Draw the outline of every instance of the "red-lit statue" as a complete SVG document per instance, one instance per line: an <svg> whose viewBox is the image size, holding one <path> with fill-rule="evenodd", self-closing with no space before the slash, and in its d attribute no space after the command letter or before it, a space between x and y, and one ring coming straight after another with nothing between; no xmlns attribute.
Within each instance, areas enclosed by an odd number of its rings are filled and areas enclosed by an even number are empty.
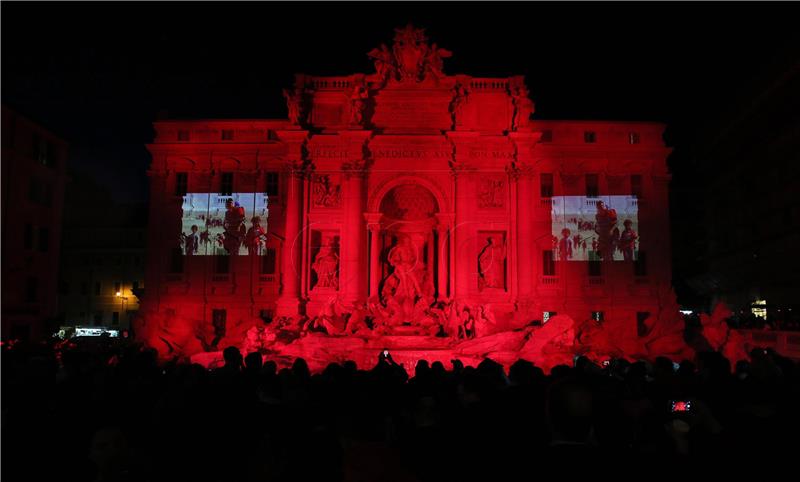
<svg viewBox="0 0 800 482"><path fill-rule="evenodd" d="M350 97L350 117L349 122L350 126L362 126L364 119L364 113L366 106L366 102L369 97L369 93L366 87L363 83L356 83Z"/></svg>
<svg viewBox="0 0 800 482"><path fill-rule="evenodd" d="M530 118L534 111L534 103L529 97L529 93L525 84L515 87L512 94L514 109L514 113L512 123L512 130L518 130L522 128L527 128L530 124Z"/></svg>
<svg viewBox="0 0 800 482"><path fill-rule="evenodd" d="M389 264L393 267L393 271L385 284L386 290L384 297L387 307L398 311L402 321L410 321L413 317L413 313L417 298L423 294L415 271L418 263L416 248L409 235L401 235L396 246L391 249L388 255Z"/></svg>
<svg viewBox="0 0 800 482"><path fill-rule="evenodd" d="M479 255L479 267L480 271L479 286L480 289L489 288L504 288L504 263L506 255L506 247L497 242L495 237L488 237L486 246L484 247Z"/></svg>
<svg viewBox="0 0 800 482"><path fill-rule="evenodd" d="M321 247L314 260L312 267L317 276L317 281L313 288L329 288L338 289L338 270L339 258L331 246L326 245Z"/></svg>
<svg viewBox="0 0 800 482"><path fill-rule="evenodd" d="M375 48L366 55L373 59L377 77L378 77L378 86L383 86L388 80L395 79L397 71L393 55L389 49L385 44L381 44L379 48Z"/></svg>

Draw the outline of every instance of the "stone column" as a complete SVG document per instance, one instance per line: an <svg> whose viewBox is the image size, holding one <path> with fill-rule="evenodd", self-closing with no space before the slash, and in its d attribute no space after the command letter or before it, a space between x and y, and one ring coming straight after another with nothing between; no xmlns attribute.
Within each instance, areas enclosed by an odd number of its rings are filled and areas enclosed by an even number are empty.
<svg viewBox="0 0 800 482"><path fill-rule="evenodd" d="M427 259L426 268L432 280L435 273L435 244L436 242L433 228L427 234L426 239L427 247L427 251L426 255Z"/></svg>
<svg viewBox="0 0 800 482"><path fill-rule="evenodd" d="M476 193L470 182L470 173L475 171L474 166L470 165L469 154L478 141L479 136L477 132L447 132L446 135L454 149L454 154L450 162L451 171L454 179L455 219L450 232L453 243L451 253L454 275L451 287L451 296L458 299L468 298L470 293L477 290L477 254L475 250L474 229L475 213L476 209L475 200Z"/></svg>
<svg viewBox="0 0 800 482"><path fill-rule="evenodd" d="M533 184L535 159L534 148L541 136L541 132L520 131L508 134L515 147L514 161L508 167L509 177L517 182L516 216L517 248L516 272L517 284L517 305L519 310L529 314L533 304L534 287L539 283L534 279L536 275L534 269L536 244L534 237Z"/></svg>
<svg viewBox="0 0 800 482"><path fill-rule="evenodd" d="M369 266L369 297L378 296L378 292L381 275L380 256L380 222L381 213L365 213L365 217L370 235Z"/></svg>
<svg viewBox="0 0 800 482"><path fill-rule="evenodd" d="M436 229L436 237L438 262L437 291L438 299L442 299L451 295L450 290L448 290L449 272L449 265L448 261L450 254L450 243L448 234L448 230L451 229L452 221L452 215L447 215L437 214L438 222Z"/></svg>
<svg viewBox="0 0 800 482"><path fill-rule="evenodd" d="M472 226L470 222L470 213L474 213L474 206L471 206L471 194L475 194L469 189L468 178L468 171L461 169L453 169L453 175L455 179L455 224L452 232L455 237L455 258L454 262L455 274L454 296L459 299L469 296L471 283L477 287L477 280L470 279L470 272L478 268L471 269L470 267L477 264L477 259L471 249L474 242L472 238Z"/></svg>
<svg viewBox="0 0 800 482"><path fill-rule="evenodd" d="M300 296L301 292L302 256L305 247L302 241L304 202L305 195L303 185L308 169L308 164L304 157L303 148L308 136L308 132L298 129L274 131L286 148L286 155L285 174L287 178L287 187L285 201L285 226L284 233L285 239L281 255L281 293L276 303L276 316L295 316L302 313L304 307Z"/></svg>
<svg viewBox="0 0 800 482"><path fill-rule="evenodd" d="M281 256L281 266L282 288L281 294L277 302L276 312L277 316L289 316L298 314L299 310L302 256L303 247L301 239L301 220L303 201L303 190L304 170L302 164L296 162L287 165L287 174L288 180L287 185L285 223L285 239Z"/></svg>
<svg viewBox="0 0 800 482"><path fill-rule="evenodd" d="M364 198L364 192L365 172L362 164L350 163L345 169L345 191L342 238L342 266L343 278L340 282L340 290L344 295L344 301L349 302L366 299L367 291L366 277L367 277L368 262L366 236L367 232L364 216L365 207Z"/></svg>
<svg viewBox="0 0 800 482"><path fill-rule="evenodd" d="M532 191L533 177L533 170L529 165L518 163L508 169L510 179L517 184L517 197L516 201L517 213L516 225L517 231L517 263L518 299L529 300L533 295L534 277L533 266L534 262L533 215L532 205L533 201Z"/></svg>

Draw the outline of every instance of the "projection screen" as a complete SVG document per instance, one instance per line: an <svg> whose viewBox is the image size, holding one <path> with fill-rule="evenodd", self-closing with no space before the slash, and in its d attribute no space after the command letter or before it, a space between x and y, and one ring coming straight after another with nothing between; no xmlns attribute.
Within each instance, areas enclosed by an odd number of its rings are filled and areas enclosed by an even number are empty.
<svg viewBox="0 0 800 482"><path fill-rule="evenodd" d="M596 197L576 196L556 196L552 198L551 224L554 259L564 261L594 261L599 260L632 261L636 259L639 248L638 223L638 201L635 196L625 195L613 195Z"/></svg>

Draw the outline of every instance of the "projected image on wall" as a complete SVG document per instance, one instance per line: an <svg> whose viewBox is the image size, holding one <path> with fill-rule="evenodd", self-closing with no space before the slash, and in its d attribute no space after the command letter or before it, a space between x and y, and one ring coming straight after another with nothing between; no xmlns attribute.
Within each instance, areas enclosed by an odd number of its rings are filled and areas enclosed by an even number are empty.
<svg viewBox="0 0 800 482"><path fill-rule="evenodd" d="M230 195L223 195L212 193L188 193L183 197L182 214L182 229L180 237L181 247L184 255L266 255L268 209L268 199L265 193L234 193Z"/></svg>
<svg viewBox="0 0 800 482"><path fill-rule="evenodd" d="M591 198L583 196L556 196L552 198L551 221L554 258L563 261L580 261L601 260L632 261L636 259L639 247L638 224L638 207L637 198L633 196L620 195Z"/></svg>

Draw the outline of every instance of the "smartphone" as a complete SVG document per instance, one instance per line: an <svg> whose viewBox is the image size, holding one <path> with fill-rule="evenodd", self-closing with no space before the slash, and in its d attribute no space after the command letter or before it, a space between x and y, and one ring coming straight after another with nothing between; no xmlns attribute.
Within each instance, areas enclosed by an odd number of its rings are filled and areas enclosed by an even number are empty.
<svg viewBox="0 0 800 482"><path fill-rule="evenodd" d="M603 366L606 367L610 365L610 360L604 360L602 363Z"/></svg>
<svg viewBox="0 0 800 482"><path fill-rule="evenodd" d="M388 358L389 354L389 351L385 349L384 351L383 349L383 356L384 358Z"/></svg>
<svg viewBox="0 0 800 482"><path fill-rule="evenodd" d="M676 401L671 401L671 411L674 413L682 413L691 411L691 402L687 400L681 401L674 400Z"/></svg>
<svg viewBox="0 0 800 482"><path fill-rule="evenodd" d="M673 362L672 364L673 370L674 372L678 372L680 368L680 364L676 362Z"/></svg>

